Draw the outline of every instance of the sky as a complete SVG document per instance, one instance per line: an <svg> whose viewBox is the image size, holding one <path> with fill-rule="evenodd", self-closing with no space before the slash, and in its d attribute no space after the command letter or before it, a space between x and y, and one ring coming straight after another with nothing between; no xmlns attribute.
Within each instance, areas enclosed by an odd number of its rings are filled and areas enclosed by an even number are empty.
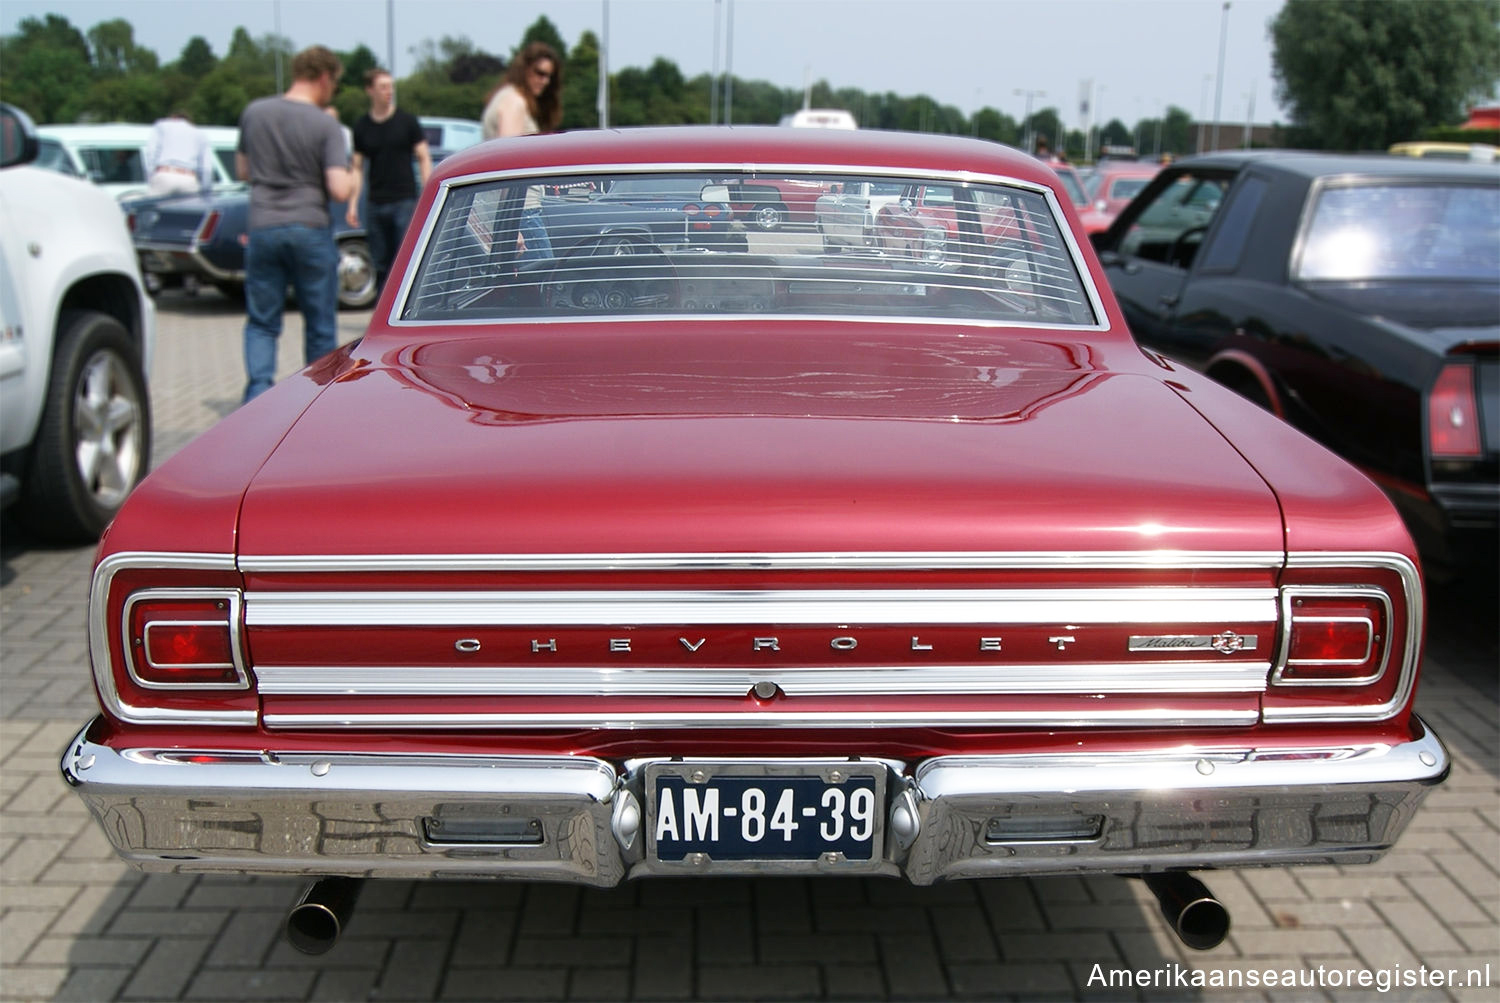
<svg viewBox="0 0 1500 1003"><path fill-rule="evenodd" d="M0 0L0 33L13 34L23 19L59 13L83 32L101 21L122 17L133 24L136 43L155 50L163 63L175 60L189 39L199 34L222 56L237 25L256 37L280 31L297 49L317 42L344 52L364 43L401 78L416 65L413 49L446 36L467 37L479 48L507 58L528 25L545 13L570 47L586 29L607 40L609 67L647 66L660 55L674 61L687 78L732 66L735 76L799 90L809 80L876 93L926 94L967 114L991 106L1019 120L1030 108L1054 107L1070 130L1082 126L1081 101L1092 85L1094 116L1132 124L1176 104L1195 118L1212 120L1217 101L1220 121L1267 123L1287 120L1275 97L1268 27L1284 0L921 0L317 0ZM1222 29L1224 41L1222 88L1217 83Z"/></svg>

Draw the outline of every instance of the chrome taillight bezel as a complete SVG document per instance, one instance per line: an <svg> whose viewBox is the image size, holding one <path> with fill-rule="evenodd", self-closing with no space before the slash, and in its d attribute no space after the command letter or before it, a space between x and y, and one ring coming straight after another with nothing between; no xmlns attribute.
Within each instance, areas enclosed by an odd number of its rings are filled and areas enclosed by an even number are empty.
<svg viewBox="0 0 1500 1003"><path fill-rule="evenodd" d="M247 670L247 685L241 689L214 692L191 689L158 690L140 686L124 669L128 662L128 644L112 615L123 608L126 597L112 602L117 575L162 572L179 577L201 577L221 583L200 588L237 592L238 571L233 554L165 552L119 552L103 558L93 571L88 615L90 659L101 706L111 716L125 723L144 725L198 725L252 728L259 720L245 650L240 650L241 666ZM149 584L145 588L164 588L173 591L196 591L198 585L164 586ZM141 703L143 693L159 694L164 705ZM235 702L239 706L213 706L210 699ZM122 685L129 687L129 693L122 693Z"/></svg>
<svg viewBox="0 0 1500 1003"><path fill-rule="evenodd" d="M1281 591L1280 657L1272 674L1271 681L1274 687L1361 687L1375 684L1384 677L1390 662L1391 649L1389 636L1378 640L1376 624L1370 624L1370 645L1382 644L1379 662L1374 672L1358 677L1336 678L1295 678L1286 676L1288 669L1294 670L1299 665L1359 665L1369 661L1369 648L1364 659L1294 659L1290 657L1293 626L1298 600L1340 599L1373 600L1381 605L1386 625L1393 623L1393 607L1389 595L1382 589L1369 586L1338 587L1309 585L1287 585ZM1323 617L1307 616L1302 620L1323 621Z"/></svg>
<svg viewBox="0 0 1500 1003"><path fill-rule="evenodd" d="M242 691L251 688L243 648L242 596L239 590L220 588L150 588L133 592L125 601L120 622L123 661L131 681L142 688L172 692L183 691ZM140 603L161 601L203 601L224 602L231 660L227 663L181 665L176 668L216 668L233 669L236 679L232 682L185 681L173 683L161 682L146 678L142 673L139 661L144 660L152 667L158 667L149 660L149 645L137 646L132 635L132 613ZM145 625L143 632L149 635L153 622ZM216 621L174 621L179 623L220 622Z"/></svg>

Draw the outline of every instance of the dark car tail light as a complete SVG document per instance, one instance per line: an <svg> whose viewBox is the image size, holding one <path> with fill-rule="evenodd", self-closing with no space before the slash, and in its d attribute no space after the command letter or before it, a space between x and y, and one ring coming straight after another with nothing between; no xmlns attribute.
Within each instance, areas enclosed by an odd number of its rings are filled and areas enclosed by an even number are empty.
<svg viewBox="0 0 1500 1003"><path fill-rule="evenodd" d="M1344 589L1328 591L1289 589L1285 601L1283 660L1272 681L1278 685L1352 686L1372 683L1383 674L1389 649L1391 610L1388 597L1380 590Z"/></svg>
<svg viewBox="0 0 1500 1003"><path fill-rule="evenodd" d="M209 241L215 233L221 219L221 214L217 211L211 211L205 218L194 238L196 242L201 244Z"/></svg>
<svg viewBox="0 0 1500 1003"><path fill-rule="evenodd" d="M248 685L240 651L238 594L219 590L149 590L134 594L127 602L124 623L127 665L133 681L148 689L183 688L243 689Z"/></svg>
<svg viewBox="0 0 1500 1003"><path fill-rule="evenodd" d="M1479 458L1482 454L1477 401L1474 383L1474 368L1469 362L1450 362L1442 368L1431 390L1428 401L1428 442L1432 458Z"/></svg>
<svg viewBox="0 0 1500 1003"><path fill-rule="evenodd" d="M710 220L702 218L705 208L696 203L689 203L683 206L683 212L688 218L691 229L700 231L710 229L712 225Z"/></svg>

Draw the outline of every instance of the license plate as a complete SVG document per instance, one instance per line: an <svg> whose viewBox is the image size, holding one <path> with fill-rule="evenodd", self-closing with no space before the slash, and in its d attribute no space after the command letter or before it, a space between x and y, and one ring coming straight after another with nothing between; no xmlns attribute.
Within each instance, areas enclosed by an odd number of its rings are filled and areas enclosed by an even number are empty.
<svg viewBox="0 0 1500 1003"><path fill-rule="evenodd" d="M846 763L830 764L666 763L648 767L648 843L658 861L780 861L871 862L882 854L885 769L877 764Z"/></svg>

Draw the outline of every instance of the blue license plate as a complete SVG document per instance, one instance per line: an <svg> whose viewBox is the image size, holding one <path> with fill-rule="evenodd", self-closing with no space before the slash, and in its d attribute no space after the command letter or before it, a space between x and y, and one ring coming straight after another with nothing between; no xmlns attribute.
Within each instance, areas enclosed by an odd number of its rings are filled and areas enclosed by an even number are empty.
<svg viewBox="0 0 1500 1003"><path fill-rule="evenodd" d="M797 773L773 772L769 766L674 764L659 766L653 773L649 811L649 835L657 861L685 861L690 854L705 854L710 861L805 861L828 860L872 861L880 854L883 816L883 768L869 765L852 769L844 763L839 768L796 766Z"/></svg>

